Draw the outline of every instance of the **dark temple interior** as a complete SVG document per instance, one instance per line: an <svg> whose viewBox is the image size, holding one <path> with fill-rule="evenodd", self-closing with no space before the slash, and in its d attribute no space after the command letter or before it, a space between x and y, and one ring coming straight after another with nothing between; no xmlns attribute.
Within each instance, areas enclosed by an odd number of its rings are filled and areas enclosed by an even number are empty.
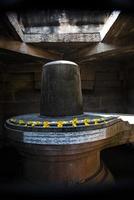
<svg viewBox="0 0 134 200"><path fill-rule="evenodd" d="M21 163L22 161L17 150L11 146L7 139L6 132L4 126L5 121L13 116L40 112L41 75L43 65L50 61L63 60L67 60L72 61L78 64L80 69L82 93L83 99L83 108L84 112L102 113L127 114L134 115L134 17L133 13L126 13L122 11L74 10L52 10L27 11L5 12L1 14L0 19L0 156L1 160L0 169L0 193L2 194L12 190L21 194L26 192L24 187L28 187L30 192L33 194L33 186L29 185L23 180ZM115 188L133 189L134 179L134 143L125 144L105 149L101 153L101 157L114 177L115 183ZM45 191L37 188L37 195ZM102 191L109 191L105 189L102 188Z"/></svg>

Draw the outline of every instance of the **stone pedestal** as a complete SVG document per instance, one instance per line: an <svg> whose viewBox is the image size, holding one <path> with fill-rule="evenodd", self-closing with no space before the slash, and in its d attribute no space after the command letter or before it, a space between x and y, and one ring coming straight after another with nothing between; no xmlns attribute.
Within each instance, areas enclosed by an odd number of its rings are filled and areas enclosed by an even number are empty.
<svg viewBox="0 0 134 200"><path fill-rule="evenodd" d="M100 151L105 148L126 143L134 140L130 125L126 122L122 121L118 116L106 116L96 113L83 113L82 106L82 99L81 90L80 75L78 66L74 63L66 61L58 61L54 62L50 62L43 67L42 81L41 98L40 113L35 114L23 115L17 116L7 120L5 125L9 141L16 147L22 157L23 161L24 172L23 176L29 181L37 184L50 185L60 185L65 186L90 183L91 184L95 184L102 183L112 180L112 177L100 159Z"/></svg>

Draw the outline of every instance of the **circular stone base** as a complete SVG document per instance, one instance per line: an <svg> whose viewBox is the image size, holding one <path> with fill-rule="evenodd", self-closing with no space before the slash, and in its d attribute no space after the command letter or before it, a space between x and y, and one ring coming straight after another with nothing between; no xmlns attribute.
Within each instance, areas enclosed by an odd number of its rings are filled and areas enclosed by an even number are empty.
<svg viewBox="0 0 134 200"><path fill-rule="evenodd" d="M113 125L113 124L118 122L118 119L115 117L103 117L100 115L95 115L88 113L84 113L83 115L75 116L60 118L54 118L42 117L37 114L23 115L17 116L13 118L7 120L5 125L6 129L8 132L8 137L12 140L18 142L28 143L33 144L63 145L68 144L78 144L83 143L92 142L103 139L106 137L106 127Z"/></svg>
<svg viewBox="0 0 134 200"><path fill-rule="evenodd" d="M118 119L116 118L118 117L104 117L100 115L87 113L83 113L85 114L72 116L62 117L54 117L56 118L51 117L41 116L38 114L31 114L16 116L11 118L6 121L6 126L13 129L18 130L24 131L47 132L51 132L56 131L60 132L65 131L73 131L75 127L75 131L86 130L98 129L98 128L107 126L107 124L108 124Z"/></svg>
<svg viewBox="0 0 134 200"><path fill-rule="evenodd" d="M7 120L5 125L7 133L8 138L12 141L14 146L17 148L23 159L24 172L24 176L29 180L34 183L40 184L41 183L45 184L49 183L70 185L79 184L83 183L87 181L93 183L98 183L102 181L107 179L107 172L103 165L100 164L100 152L102 148L104 142L110 137L112 137L111 132L107 132L107 127L114 125L120 121L117 117L104 117L100 115L96 114L85 113L82 115L58 118L51 118L39 116L38 114L34 114L17 116L11 119Z"/></svg>

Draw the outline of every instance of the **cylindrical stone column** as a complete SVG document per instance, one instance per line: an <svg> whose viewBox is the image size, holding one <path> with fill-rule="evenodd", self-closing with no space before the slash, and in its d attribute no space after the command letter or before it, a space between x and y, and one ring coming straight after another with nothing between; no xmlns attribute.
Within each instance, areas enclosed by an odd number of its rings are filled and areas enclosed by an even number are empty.
<svg viewBox="0 0 134 200"><path fill-rule="evenodd" d="M40 111L40 115L43 116L57 117L64 116L70 116L83 114L83 108L82 97L81 84L80 73L79 68L77 64L73 62L63 60L59 60L59 61L50 62L44 65L43 68L42 79L41 92Z"/></svg>

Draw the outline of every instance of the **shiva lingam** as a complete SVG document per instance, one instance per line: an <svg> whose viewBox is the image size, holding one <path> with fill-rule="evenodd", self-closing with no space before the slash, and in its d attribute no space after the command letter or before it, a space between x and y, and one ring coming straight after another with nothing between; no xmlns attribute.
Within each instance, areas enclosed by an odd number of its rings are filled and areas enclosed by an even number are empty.
<svg viewBox="0 0 134 200"><path fill-rule="evenodd" d="M43 66L41 90L40 114L29 114L17 116L7 120L5 125L9 141L15 146L22 157L23 161L24 173L23 177L32 182L32 183L43 184L52 184L73 185L83 183L102 183L110 181L113 178L109 171L100 159L100 151L105 148L134 141L134 138L132 132L132 128L128 122L123 120L117 115L109 115L83 112L83 107L81 85L79 66L75 63L69 61L61 60L47 63Z"/></svg>

